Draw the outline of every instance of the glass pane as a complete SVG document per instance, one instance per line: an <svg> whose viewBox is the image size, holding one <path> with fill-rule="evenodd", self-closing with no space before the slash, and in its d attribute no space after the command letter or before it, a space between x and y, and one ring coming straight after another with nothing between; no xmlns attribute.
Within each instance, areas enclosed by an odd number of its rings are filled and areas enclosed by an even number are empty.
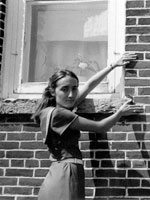
<svg viewBox="0 0 150 200"><path fill-rule="evenodd" d="M73 1L71 2L57 2L42 4L31 5L31 32L29 54L29 69L23 70L23 82L43 82L47 81L52 74L59 69L63 69L67 68L75 72L78 76L81 82L85 82L91 76L103 68L107 65L108 32L108 2L106 1L100 1L78 2Z"/></svg>

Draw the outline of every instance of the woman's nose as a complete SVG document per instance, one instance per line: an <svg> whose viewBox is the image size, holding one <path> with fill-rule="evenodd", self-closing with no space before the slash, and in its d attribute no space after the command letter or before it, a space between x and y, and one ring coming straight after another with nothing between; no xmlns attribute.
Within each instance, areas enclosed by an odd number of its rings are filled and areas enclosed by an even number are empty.
<svg viewBox="0 0 150 200"><path fill-rule="evenodd" d="M73 95L73 93L71 89L69 92L69 95L67 96L72 97Z"/></svg>

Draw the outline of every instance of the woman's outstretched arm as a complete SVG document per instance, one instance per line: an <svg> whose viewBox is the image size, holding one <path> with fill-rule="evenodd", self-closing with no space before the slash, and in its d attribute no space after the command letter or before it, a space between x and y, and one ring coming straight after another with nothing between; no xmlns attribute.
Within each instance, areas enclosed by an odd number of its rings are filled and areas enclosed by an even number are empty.
<svg viewBox="0 0 150 200"><path fill-rule="evenodd" d="M77 104L75 105L78 105L92 90L103 80L105 76L115 68L119 66L123 66L123 67L131 61L136 59L136 54L133 54L125 53L119 60L113 63L109 66L108 66L102 70L98 72L89 79L85 84L81 90L80 92L79 90L79 95L77 100Z"/></svg>
<svg viewBox="0 0 150 200"><path fill-rule="evenodd" d="M124 103L115 113L108 117L99 121L90 120L79 116L70 126L70 128L79 130L84 131L98 132L99 133L106 132L117 122L118 122L121 117L124 116L134 115L134 108L130 105L129 104L130 101L128 101Z"/></svg>

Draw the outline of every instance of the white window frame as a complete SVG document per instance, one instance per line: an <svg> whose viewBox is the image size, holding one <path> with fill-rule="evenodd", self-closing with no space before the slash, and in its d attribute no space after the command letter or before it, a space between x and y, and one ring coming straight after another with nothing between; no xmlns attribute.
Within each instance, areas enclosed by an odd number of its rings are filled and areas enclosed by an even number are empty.
<svg viewBox="0 0 150 200"><path fill-rule="evenodd" d="M21 84L21 80L23 63L23 57L25 41L25 25L26 3L29 1L35 1L33 0L8 0L8 10L6 22L5 50L4 53L3 67L2 74L3 72L2 98L19 98L24 99L29 98L27 99L34 98L40 98L44 88L46 87L47 83L43 82L39 83L27 83ZM108 31L115 29L115 34L109 34L108 40L109 44L108 51L108 66L113 61L117 59L125 50L125 0L110 0L109 3L111 10L108 14L110 18L114 20L109 21L108 27ZM108 76L108 83L109 81L108 88L109 92L107 94L105 93L102 94L92 93L87 97L92 98L103 98L107 96L108 98L117 97L122 98L124 95L124 71L121 67L116 69L111 72ZM88 0L78 0L79 2L83 1L87 2ZM99 1L101 0L94 0ZM46 3L49 1L44 2ZM41 1L43 3L44 1Z"/></svg>

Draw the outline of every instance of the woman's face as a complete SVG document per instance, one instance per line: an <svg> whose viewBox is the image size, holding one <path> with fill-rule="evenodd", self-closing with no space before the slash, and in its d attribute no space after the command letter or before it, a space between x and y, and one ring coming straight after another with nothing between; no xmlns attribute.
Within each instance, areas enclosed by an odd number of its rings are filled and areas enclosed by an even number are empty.
<svg viewBox="0 0 150 200"><path fill-rule="evenodd" d="M54 94L56 101L56 105L57 107L61 107L69 109L72 109L74 106L77 98L78 92L78 81L76 79L69 76L67 76L57 81L57 84L55 89Z"/></svg>

